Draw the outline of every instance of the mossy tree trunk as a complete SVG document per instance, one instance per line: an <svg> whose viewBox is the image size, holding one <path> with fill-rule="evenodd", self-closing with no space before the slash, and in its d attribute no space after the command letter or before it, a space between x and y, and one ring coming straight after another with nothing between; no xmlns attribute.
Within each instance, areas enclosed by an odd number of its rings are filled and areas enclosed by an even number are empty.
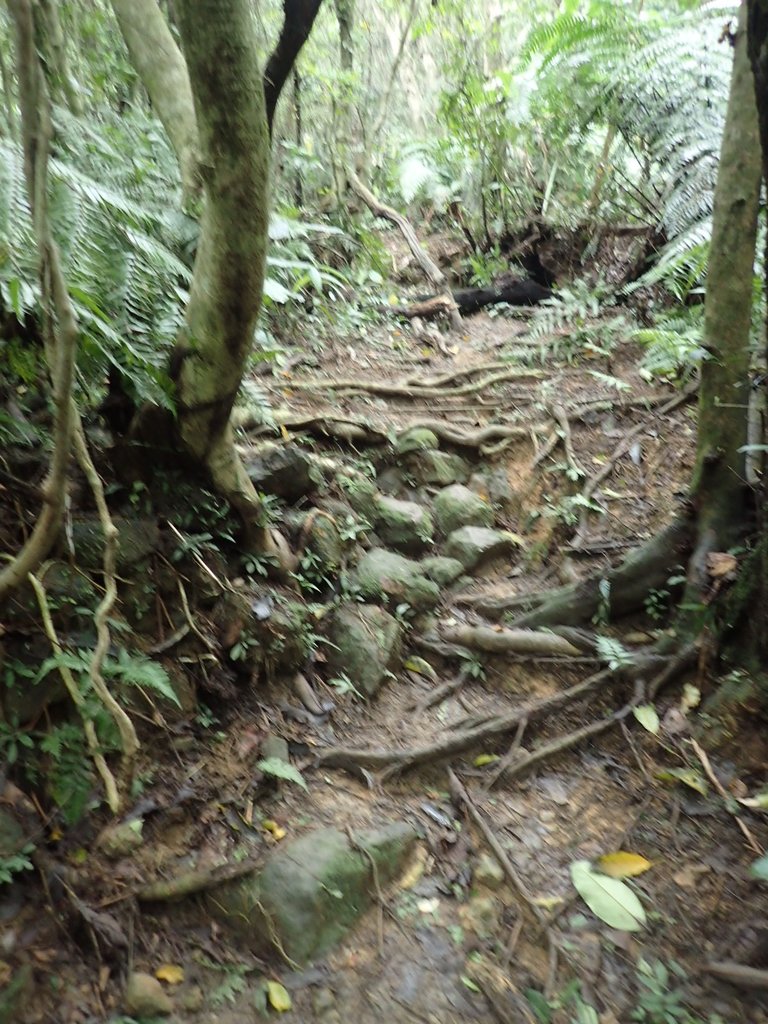
<svg viewBox="0 0 768 1024"><path fill-rule="evenodd" d="M745 2L740 9L734 44L734 62L714 200L712 233L706 291L704 347L708 354L701 368L696 461L691 493L697 512L697 542L690 563L685 606L698 604L708 585L707 554L726 550L743 538L748 529L754 503L745 470L750 381L750 336L755 252L761 177L761 153L752 73L747 50Z"/></svg>

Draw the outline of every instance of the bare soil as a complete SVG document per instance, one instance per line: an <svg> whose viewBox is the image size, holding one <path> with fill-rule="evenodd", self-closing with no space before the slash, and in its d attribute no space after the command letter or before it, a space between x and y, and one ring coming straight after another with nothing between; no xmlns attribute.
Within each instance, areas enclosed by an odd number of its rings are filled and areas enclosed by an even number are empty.
<svg viewBox="0 0 768 1024"><path fill-rule="evenodd" d="M506 657L484 659L485 670L432 709L422 705L435 684L405 669L370 703L327 691L336 708L323 724L308 724L281 710L296 701L278 682L247 687L214 708L217 720L150 713L144 727L143 791L136 803L154 801L139 851L114 865L91 845L101 819L96 815L61 837L50 836L49 849L72 873L44 888L35 874L0 889L0 969L32 965L36 986L23 1023L83 1024L118 1017L125 970L156 971L162 964L180 964L185 979L170 990L178 1022L233 1024L257 1019L252 996L262 978L279 979L291 993L294 1008L281 1016L286 1022L527 1022L539 1020L525 992L546 993L553 1021L768 1022L768 995L711 978L709 961L732 961L768 969L765 886L750 879L749 866L757 855L737 823L742 820L758 848L768 842L764 819L732 802L764 786L768 759L765 724L752 706L707 707L717 682L704 665L686 679L703 693L700 707L682 712L680 682L662 692L656 703L662 726L655 737L632 719L515 780L487 788L496 762L478 755L505 756L514 737L453 762L475 806L510 858L531 899L523 899L507 879L492 891L477 883L479 859L490 852L484 837L450 797L445 763L381 783L332 769L313 770L313 752L329 744L376 748L419 746L466 722L512 710L520 701L553 694L593 672L594 664ZM501 524L523 538L518 556L476 580L459 602L448 596L440 618L476 622L467 595L532 591L600 570L667 524L678 510L690 477L695 436L695 405L685 402L665 416L637 399L675 396L672 385L642 379L639 349L625 340L607 356L578 350L569 361L543 342L530 344L528 317L481 314L467 320L462 335L430 335L424 327L382 322L357 335L298 345L319 364L262 377L276 409L288 405L292 416L346 417L389 431L429 417L469 430L495 423L514 423L527 431L490 460L473 453L477 468L503 467L514 497ZM403 883L388 892L337 952L309 969L259 960L207 917L195 899L179 905L140 907L132 895L139 884L191 865L212 864L276 842L260 824L271 819L291 837L328 823L352 831L396 818L417 822L425 837ZM570 864L620 850L641 854L653 866L631 882L648 912L648 927L634 934L610 930L589 911L570 884ZM355 379L365 383L419 382L461 371L460 383L526 343L533 354L523 365L542 373L451 398L394 398L352 388L296 387L319 380ZM284 735L309 784L308 794L287 784L252 797L259 738L268 732ZM691 1016L631 1016L648 1005L638 974L638 960L679 964L686 975L667 986L682 989ZM632 695L611 687L516 737L523 750L608 715ZM57 887L72 883L95 911L111 915L127 945L110 953L87 926L61 911L67 902ZM570 549L579 524L567 504L637 425L642 428L592 496L604 511L590 514L578 550ZM665 769L704 770L689 741L698 734L730 804L709 784L706 794L658 778ZM575 460L585 475L569 480L561 441L536 465L537 456L558 427L554 406L568 414L600 401L614 406L569 419ZM661 594L656 618L641 616L619 634L628 646L670 625ZM366 460L372 453L313 436L308 441L340 460ZM574 1003L557 1009L557 1000L575 980L598 1017L578 1016ZM533 907L545 914L557 951L535 918ZM442 683L456 667L435 660Z"/></svg>

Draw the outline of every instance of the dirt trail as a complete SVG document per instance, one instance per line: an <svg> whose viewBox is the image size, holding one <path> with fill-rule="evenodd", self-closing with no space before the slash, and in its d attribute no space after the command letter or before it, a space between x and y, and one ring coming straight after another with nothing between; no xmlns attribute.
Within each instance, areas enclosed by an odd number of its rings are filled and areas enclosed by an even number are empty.
<svg viewBox="0 0 768 1024"><path fill-rule="evenodd" d="M183 965L185 976L173 1019L194 1024L235 1024L254 1019L252 982L264 976L279 978L292 995L293 1009L281 1015L286 1022L458 1022L600 1021L759 1022L768 1020L761 997L712 980L701 968L709 960L736 960L764 968L766 896L747 874L754 855L719 795L661 781L658 773L694 762L676 687L656 701L663 728L657 739L632 718L516 779L489 787L497 763L613 713L632 693L607 686L548 718L453 760L471 801L511 861L528 897L490 864L488 841L463 809L451 803L445 763L386 780L331 768L313 769L314 755L328 745L376 749L420 746L447 732L558 693L594 672L595 660L513 656L480 658L459 686L430 708L427 697L455 674L455 666L414 646L437 666L437 683L403 667L371 703L332 693L336 710L322 721L307 722L285 712L296 696L273 686L241 691L189 744L187 735L168 733L171 756L148 785L169 794L193 787L192 804L181 801L148 820L143 848L109 880L110 866L91 863L96 888L117 885L115 913L124 914L120 894L173 862L213 863L232 852L254 829L245 798L253 772L248 756L252 736L263 729L284 735L309 784L309 793L284 784L256 810L292 835L326 824L353 831L391 819L414 821L425 837L403 883L393 888L328 959L305 971L276 960L264 965L192 905L149 907L130 917L133 967L153 972L163 962ZM690 402L663 416L657 409L675 393L638 375L638 349L623 343L608 358L581 353L570 363L542 341L530 342L527 319L481 314L465 322L465 333L441 339L385 324L363 342L348 337L326 345L310 371L302 364L264 379L276 410L288 404L292 421L312 421L307 441L341 464L373 459L386 469L385 448L328 438L327 422L343 419L387 435L426 419L469 433L491 426L523 428L493 455L461 446L478 470L501 469L509 489L496 523L520 537L518 553L445 600L439 618L461 624L481 621L472 609L476 595L531 591L596 570L671 521L690 474L695 426ZM611 930L590 913L571 885L570 864L620 850L641 854L653 867L632 882L648 914L648 927L634 934ZM109 1018L109 966L99 993L92 956L85 954L58 967L63 991L57 1010L28 1020L71 1022ZM726 739L731 720L712 711L711 723L725 739L714 758L716 771L732 796L754 791L763 780L768 752L760 732L741 731L738 748ZM668 981L666 994L681 984L693 1016L651 1016L652 988L659 974L643 985L638 958L682 965L686 978ZM588 520L575 496L615 456L611 471L594 488ZM638 619L636 642L666 625L662 594L654 619ZM752 815L748 826L760 844L768 841L768 829ZM375 393L383 385L417 389L413 397ZM579 1009L572 994L575 982L597 1017ZM330 386L338 380L360 381L364 388ZM633 442L616 454L630 430Z"/></svg>

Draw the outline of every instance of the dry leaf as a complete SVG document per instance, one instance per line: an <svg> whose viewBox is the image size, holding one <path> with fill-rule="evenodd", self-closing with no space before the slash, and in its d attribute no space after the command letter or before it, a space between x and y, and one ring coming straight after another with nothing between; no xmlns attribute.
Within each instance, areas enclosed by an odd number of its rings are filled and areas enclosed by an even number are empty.
<svg viewBox="0 0 768 1024"><path fill-rule="evenodd" d="M737 559L733 555L723 552L710 552L707 557L707 568L709 575L713 578L721 578L726 577L735 572L737 565Z"/></svg>
<svg viewBox="0 0 768 1024"><path fill-rule="evenodd" d="M701 864L688 864L672 876L674 881L679 887L692 889L696 887L699 876L707 873L710 869L707 865Z"/></svg>
<svg viewBox="0 0 768 1024"><path fill-rule="evenodd" d="M619 851L598 857L597 866L602 873L617 879L633 877L644 873L652 867L652 863L641 855L625 851Z"/></svg>
<svg viewBox="0 0 768 1024"><path fill-rule="evenodd" d="M155 976L158 980L163 981L170 985L176 985L181 983L184 979L184 969L179 965L166 963L157 968L155 972Z"/></svg>

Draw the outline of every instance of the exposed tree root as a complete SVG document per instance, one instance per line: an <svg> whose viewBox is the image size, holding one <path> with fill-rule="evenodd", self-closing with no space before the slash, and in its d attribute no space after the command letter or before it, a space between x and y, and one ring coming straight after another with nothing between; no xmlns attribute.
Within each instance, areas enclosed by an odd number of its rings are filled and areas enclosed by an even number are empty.
<svg viewBox="0 0 768 1024"><path fill-rule="evenodd" d="M527 606L527 611L512 619L511 626L529 628L553 625L577 625L589 621L603 604L613 620L641 608L649 590L665 588L672 569L686 559L694 537L695 517L692 507L686 506L685 512L659 534L629 553L619 565L599 577L595 576L575 584L527 597L517 594L506 597L485 599L474 603L477 610L490 618L496 619Z"/></svg>
<svg viewBox="0 0 768 1024"><path fill-rule="evenodd" d="M240 878L255 871L263 865L263 857L252 857L238 862L229 862L205 868L195 868L172 877L148 883L140 888L135 895L140 902L172 902L217 886L225 882Z"/></svg>
<svg viewBox="0 0 768 1024"><path fill-rule="evenodd" d="M348 379L339 380L323 379L290 382L284 385L292 390L317 391L322 390L341 390L412 399L427 398L453 397L474 393L504 382L522 379L541 379L544 375L544 371L523 367L507 367L505 370L490 374L477 380L471 380L457 387L444 387L419 384L396 384Z"/></svg>
<svg viewBox="0 0 768 1024"><path fill-rule="evenodd" d="M517 653L569 656L582 653L581 649L562 637L553 632L516 629L499 630L493 627L460 625L441 625L440 630L441 636L448 642L494 654Z"/></svg>
<svg viewBox="0 0 768 1024"><path fill-rule="evenodd" d="M334 767L355 771L360 768L383 771L382 779L438 760L459 754L515 730L522 720L534 721L556 711L588 693L617 679L615 673L604 670L554 696L523 704L508 714L492 717L476 727L458 731L425 746L396 751L388 750L366 750L351 748L330 748L318 754L314 764L319 767Z"/></svg>

